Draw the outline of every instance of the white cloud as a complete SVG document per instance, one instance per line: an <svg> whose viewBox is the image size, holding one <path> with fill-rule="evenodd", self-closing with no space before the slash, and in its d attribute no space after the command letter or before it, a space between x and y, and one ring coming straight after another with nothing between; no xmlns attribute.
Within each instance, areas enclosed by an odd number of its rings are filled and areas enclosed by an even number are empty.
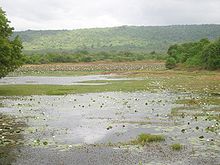
<svg viewBox="0 0 220 165"><path fill-rule="evenodd" d="M0 5L6 12L8 16L16 30L37 29L69 29L93 27L120 26L118 25L157 25L180 24L197 24L220 23L220 0L141 0L46 0L1 0Z"/></svg>

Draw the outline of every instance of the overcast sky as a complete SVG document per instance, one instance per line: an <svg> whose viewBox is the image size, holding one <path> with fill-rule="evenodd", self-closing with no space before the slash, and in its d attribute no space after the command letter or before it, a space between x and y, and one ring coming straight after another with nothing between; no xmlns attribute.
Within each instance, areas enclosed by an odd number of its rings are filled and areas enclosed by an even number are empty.
<svg viewBox="0 0 220 165"><path fill-rule="evenodd" d="M11 24L16 30L39 29L71 29L97 27L107 27L125 25L160 25L183 24L220 24L220 0L0 0L0 5L6 12L9 19L12 23Z"/></svg>

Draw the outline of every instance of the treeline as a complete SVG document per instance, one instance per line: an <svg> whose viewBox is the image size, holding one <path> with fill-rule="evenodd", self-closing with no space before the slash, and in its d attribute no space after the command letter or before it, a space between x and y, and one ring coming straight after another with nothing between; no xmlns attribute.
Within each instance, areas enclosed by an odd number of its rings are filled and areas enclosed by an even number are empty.
<svg viewBox="0 0 220 165"><path fill-rule="evenodd" d="M91 53L85 50L84 50L73 53L64 53L66 52L60 53L55 53L37 54L26 55L24 60L26 64L38 64L57 63L69 63L76 62L74 63L81 62L85 62L104 61L112 61L116 62L133 61L147 60L151 59L160 60L165 60L167 56L166 55L157 53L154 51L150 53L140 53L126 52L120 51L122 52L107 52Z"/></svg>
<svg viewBox="0 0 220 165"><path fill-rule="evenodd" d="M210 41L207 39L203 39L197 42L193 42L181 44L176 44L169 47L167 54L169 55L166 61L166 67L169 69L175 68L178 64L183 64L186 66L194 66L199 67L205 69L213 70L220 69L220 39L219 39L215 41Z"/></svg>

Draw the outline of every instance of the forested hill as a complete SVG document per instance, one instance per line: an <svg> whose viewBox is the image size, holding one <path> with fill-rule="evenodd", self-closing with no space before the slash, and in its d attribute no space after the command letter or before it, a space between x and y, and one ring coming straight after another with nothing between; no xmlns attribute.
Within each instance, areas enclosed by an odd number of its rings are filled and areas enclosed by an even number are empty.
<svg viewBox="0 0 220 165"><path fill-rule="evenodd" d="M109 28L96 28L88 29L66 30L50 30L34 31L30 30L21 32L15 32L14 36L15 35L19 35L23 41L24 51L29 52L35 51L46 52L73 52L79 50L87 50L91 52L110 51L129 51L150 52L154 51L159 52L166 52L169 46L175 43L179 43L195 41L199 40L203 38L208 38L212 40L220 37L220 25L176 25L174 26L125 26Z"/></svg>

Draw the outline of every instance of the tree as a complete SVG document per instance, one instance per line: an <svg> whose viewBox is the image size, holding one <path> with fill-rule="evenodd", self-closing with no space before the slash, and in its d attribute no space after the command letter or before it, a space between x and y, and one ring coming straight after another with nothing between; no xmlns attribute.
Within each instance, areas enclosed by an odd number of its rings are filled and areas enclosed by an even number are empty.
<svg viewBox="0 0 220 165"><path fill-rule="evenodd" d="M9 26L10 21L6 18L6 15L4 11L0 8L0 78L5 77L8 73L13 71L23 64L22 60L23 61L22 49L22 45L20 40L18 36L13 39L10 38L12 34L13 28Z"/></svg>
<svg viewBox="0 0 220 165"><path fill-rule="evenodd" d="M183 63L192 66L201 66L203 61L203 63L207 63L207 59L206 61L204 60L202 60L202 58L206 59L206 57L201 57L201 55L206 46L210 44L210 41L207 39L201 39L200 41L196 42L192 42L180 44L171 45L168 50L167 54L169 55L169 59L167 61L167 67L171 69L172 67L176 67L175 66L174 64ZM210 53L208 49L207 51ZM214 62L213 60L212 62Z"/></svg>
<svg viewBox="0 0 220 165"><path fill-rule="evenodd" d="M207 69L216 70L214 69L219 69L220 67L220 39L216 41L212 43L211 43L207 46L205 48L202 53L202 60L203 66Z"/></svg>

